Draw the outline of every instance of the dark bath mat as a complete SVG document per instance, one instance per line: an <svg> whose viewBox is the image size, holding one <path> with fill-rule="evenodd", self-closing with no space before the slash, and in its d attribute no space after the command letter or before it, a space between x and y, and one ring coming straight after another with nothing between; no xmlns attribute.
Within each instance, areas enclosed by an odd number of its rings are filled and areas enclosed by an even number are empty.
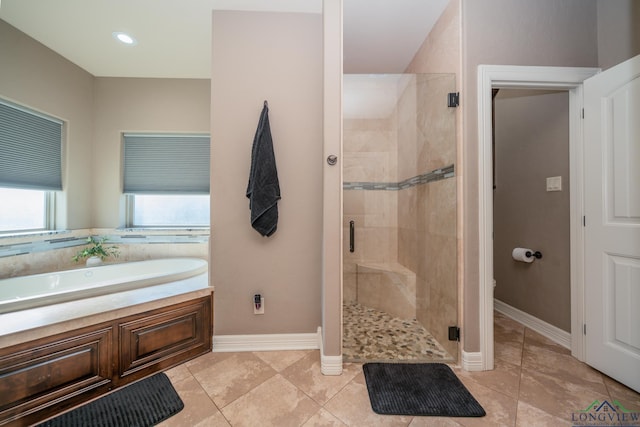
<svg viewBox="0 0 640 427"><path fill-rule="evenodd" d="M183 410L184 405L165 373L160 373L124 387L96 400L42 423L37 427L151 427Z"/></svg>
<svg viewBox="0 0 640 427"><path fill-rule="evenodd" d="M365 363L363 368L372 409L378 414L391 415L464 417L481 417L486 414L484 410L456 376L449 366L439 363Z"/></svg>

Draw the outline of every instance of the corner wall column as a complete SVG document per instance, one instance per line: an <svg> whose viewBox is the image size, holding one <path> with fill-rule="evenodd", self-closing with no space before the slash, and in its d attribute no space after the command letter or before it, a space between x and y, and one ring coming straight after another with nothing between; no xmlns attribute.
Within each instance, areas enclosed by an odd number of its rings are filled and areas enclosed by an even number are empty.
<svg viewBox="0 0 640 427"><path fill-rule="evenodd" d="M324 138L323 161L323 245L322 254L323 270L321 358L321 372L326 375L340 375L342 371L342 223L342 74L342 0L323 0L324 80L324 101L323 122ZM329 165L326 160L331 155L337 156L337 165Z"/></svg>

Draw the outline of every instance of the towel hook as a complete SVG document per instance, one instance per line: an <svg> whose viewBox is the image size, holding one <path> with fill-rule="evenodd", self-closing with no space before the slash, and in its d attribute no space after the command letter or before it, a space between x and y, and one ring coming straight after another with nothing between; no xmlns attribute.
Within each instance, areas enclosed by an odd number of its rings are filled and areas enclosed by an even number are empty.
<svg viewBox="0 0 640 427"><path fill-rule="evenodd" d="M264 102L264 107L267 107L268 109L268 102L266 99Z"/></svg>

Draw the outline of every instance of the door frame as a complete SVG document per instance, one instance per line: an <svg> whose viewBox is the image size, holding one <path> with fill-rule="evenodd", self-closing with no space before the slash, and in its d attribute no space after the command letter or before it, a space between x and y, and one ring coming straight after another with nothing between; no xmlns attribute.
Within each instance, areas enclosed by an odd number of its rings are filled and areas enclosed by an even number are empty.
<svg viewBox="0 0 640 427"><path fill-rule="evenodd" d="M479 200L478 213L479 237L479 278L480 364L481 370L492 370L494 366L494 345L493 322L494 299L493 278L493 232L492 131L492 89L540 89L568 91L569 97L570 226L571 328L573 332L583 330L584 320L584 239L583 216L584 195L583 156L583 131L582 127L583 95L582 81L600 72L599 68L521 66L493 65L479 65L477 74L478 106L478 187ZM573 356L580 360L584 360L584 335L580 333L571 333L571 351Z"/></svg>

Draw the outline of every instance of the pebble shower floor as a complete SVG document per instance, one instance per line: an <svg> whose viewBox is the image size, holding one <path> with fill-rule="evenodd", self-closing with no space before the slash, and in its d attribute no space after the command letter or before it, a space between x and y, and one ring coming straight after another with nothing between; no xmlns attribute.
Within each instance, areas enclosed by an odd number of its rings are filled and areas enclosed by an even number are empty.
<svg viewBox="0 0 640 427"><path fill-rule="evenodd" d="M393 317L385 312L366 307L353 302L343 304L343 361L348 362L401 361L431 361L444 362L454 360L440 345L431 334L414 319L402 319Z"/></svg>

